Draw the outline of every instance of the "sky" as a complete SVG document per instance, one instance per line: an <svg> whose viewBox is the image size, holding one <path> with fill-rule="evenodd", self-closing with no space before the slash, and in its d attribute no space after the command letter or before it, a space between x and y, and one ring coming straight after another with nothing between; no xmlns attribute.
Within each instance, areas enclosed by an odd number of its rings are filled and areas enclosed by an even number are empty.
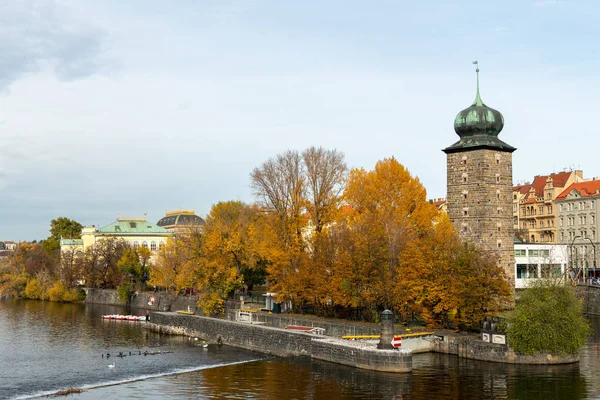
<svg viewBox="0 0 600 400"><path fill-rule="evenodd" d="M505 126L499 138L518 149L513 155L514 184L566 169L582 169L588 178L600 175L598 160L599 137L600 55L596 43L600 33L600 2L571 0L437 1L259 0L120 1L14 0L0 3L0 240L39 240L48 236L50 220L62 216L103 227L121 216L144 216L155 223L170 209L192 209L204 217L215 202L232 200L253 201L249 175L252 169L285 150L319 146L344 152L349 167L372 169L377 161L393 156L424 184L429 198L446 197L446 155L440 150L459 140L452 127L456 113L472 104L477 86L473 60L479 60L482 100L504 114Z"/></svg>

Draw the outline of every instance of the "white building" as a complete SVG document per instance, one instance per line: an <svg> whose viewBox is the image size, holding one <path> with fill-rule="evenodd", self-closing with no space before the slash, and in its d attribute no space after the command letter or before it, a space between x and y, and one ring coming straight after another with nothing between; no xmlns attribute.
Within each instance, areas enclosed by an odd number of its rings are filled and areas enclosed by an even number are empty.
<svg viewBox="0 0 600 400"><path fill-rule="evenodd" d="M568 246L563 244L546 244L524 243L515 243L514 247L515 257L515 287L518 289L527 287L527 281L531 279L546 278L557 278L562 276L566 273L568 266Z"/></svg>

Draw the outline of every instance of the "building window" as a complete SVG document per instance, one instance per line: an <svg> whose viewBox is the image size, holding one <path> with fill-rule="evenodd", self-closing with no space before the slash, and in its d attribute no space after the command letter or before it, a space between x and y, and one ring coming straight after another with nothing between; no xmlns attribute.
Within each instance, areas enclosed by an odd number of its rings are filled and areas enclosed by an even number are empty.
<svg viewBox="0 0 600 400"><path fill-rule="evenodd" d="M157 250L157 245L155 241L152 241L150 245L150 249L153 251Z"/></svg>
<svg viewBox="0 0 600 400"><path fill-rule="evenodd" d="M160 243L159 241L159 249L163 249L165 245L165 243L161 241Z"/></svg>
<svg viewBox="0 0 600 400"><path fill-rule="evenodd" d="M498 241L497 243L497 247L500 248L501 248L502 244L502 241Z"/></svg>
<svg viewBox="0 0 600 400"><path fill-rule="evenodd" d="M563 241L564 239L564 232L561 231L560 234L560 240Z"/></svg>
<svg viewBox="0 0 600 400"><path fill-rule="evenodd" d="M500 178L499 174L496 174L495 179L496 179L496 183L500 183Z"/></svg>
<svg viewBox="0 0 600 400"><path fill-rule="evenodd" d="M517 264L517 278L519 279L523 279L527 278L527 264Z"/></svg>
<svg viewBox="0 0 600 400"><path fill-rule="evenodd" d="M468 216L468 210L463 210L463 214L464 216Z"/></svg>
<svg viewBox="0 0 600 400"><path fill-rule="evenodd" d="M590 218L591 220L590 222L593 226L595 223L595 215L591 215Z"/></svg>
<svg viewBox="0 0 600 400"><path fill-rule="evenodd" d="M144 248L148 248L148 243L145 241L142 242L142 247Z"/></svg>
<svg viewBox="0 0 600 400"><path fill-rule="evenodd" d="M466 200L467 200L468 196L468 193L464 192L463 193L463 199Z"/></svg>
<svg viewBox="0 0 600 400"><path fill-rule="evenodd" d="M130 222L130 227L133 229L137 228L136 227L136 222Z"/></svg>
<svg viewBox="0 0 600 400"><path fill-rule="evenodd" d="M515 257L526 257L526 250L524 249L514 249Z"/></svg>
<svg viewBox="0 0 600 400"><path fill-rule="evenodd" d="M138 241L134 241L133 244L134 249L138 249L139 247L139 243Z"/></svg>
<svg viewBox="0 0 600 400"><path fill-rule="evenodd" d="M552 214L553 213L553 209L551 205L550 204L547 208L547 210L548 214Z"/></svg>
<svg viewBox="0 0 600 400"><path fill-rule="evenodd" d="M559 226L562 227L563 225L563 218L560 218L559 221Z"/></svg>

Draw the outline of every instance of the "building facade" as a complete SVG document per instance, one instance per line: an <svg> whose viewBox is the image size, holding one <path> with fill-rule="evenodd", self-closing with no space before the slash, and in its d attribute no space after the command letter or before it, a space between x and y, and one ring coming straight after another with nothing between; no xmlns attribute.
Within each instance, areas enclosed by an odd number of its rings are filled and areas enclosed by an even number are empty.
<svg viewBox="0 0 600 400"><path fill-rule="evenodd" d="M583 181L583 171L566 171L549 175L535 176L532 183L513 187L513 210L518 209L518 227L519 239L529 243L558 243L558 232L556 198L569 186L574 183Z"/></svg>
<svg viewBox="0 0 600 400"><path fill-rule="evenodd" d="M569 267L576 271L584 272L588 276L588 272L597 273L595 269L598 265L597 251L600 251L598 236L600 229L600 223L598 219L600 208L600 180L596 179L588 181L573 183L558 196L556 200L558 212L558 234L559 242L569 246L570 262Z"/></svg>
<svg viewBox="0 0 600 400"><path fill-rule="evenodd" d="M512 203L512 154L516 149L497 138L505 123L501 113L485 105L481 99L479 89L479 69L477 69L477 90L475 100L471 106L457 114L454 124L455 131L461 140L443 150L447 155L447 206L448 214L463 239L480 246L482 250L493 252L498 260L498 264L503 267L509 279L514 283L514 237Z"/></svg>
<svg viewBox="0 0 600 400"><path fill-rule="evenodd" d="M147 221L145 217L141 217L127 218L119 217L116 221L106 226L99 229L94 226L87 226L82 229L81 239L61 239L60 243L62 252L70 251L75 253L84 252L88 248L93 246L100 241L108 238L112 238L123 241L129 246L134 248L143 247L147 248L154 252L166 245L167 239L173 234L165 229Z"/></svg>
<svg viewBox="0 0 600 400"><path fill-rule="evenodd" d="M558 278L563 277L568 270L568 245L550 244L515 243L514 247L515 261L515 288L519 289L527 287L529 282L542 278Z"/></svg>

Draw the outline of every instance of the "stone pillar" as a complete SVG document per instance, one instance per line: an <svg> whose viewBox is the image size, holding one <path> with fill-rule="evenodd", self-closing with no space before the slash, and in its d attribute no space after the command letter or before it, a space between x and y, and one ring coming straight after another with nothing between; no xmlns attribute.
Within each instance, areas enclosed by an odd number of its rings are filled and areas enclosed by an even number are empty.
<svg viewBox="0 0 600 400"><path fill-rule="evenodd" d="M394 348L391 343L394 339L393 324L393 313L389 310L385 309L381 314L381 330L380 341L377 347L379 349L392 349Z"/></svg>

